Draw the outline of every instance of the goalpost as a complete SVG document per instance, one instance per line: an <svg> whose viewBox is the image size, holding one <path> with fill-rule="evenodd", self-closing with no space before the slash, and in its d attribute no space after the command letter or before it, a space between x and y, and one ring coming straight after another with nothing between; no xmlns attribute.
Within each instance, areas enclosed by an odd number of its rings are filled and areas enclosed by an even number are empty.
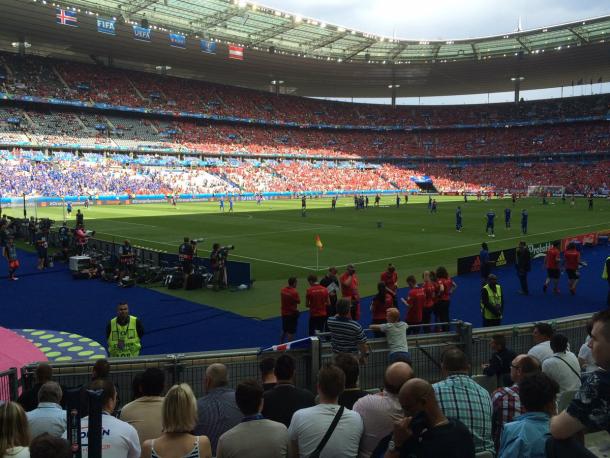
<svg viewBox="0 0 610 458"><path fill-rule="evenodd" d="M535 186L528 186L527 193L528 196L535 196L540 197L549 196L562 196L565 192L565 186L543 185L537 185Z"/></svg>
<svg viewBox="0 0 610 458"><path fill-rule="evenodd" d="M28 218L32 217L37 218L37 197L31 197L24 196L20 197L13 197L9 198L9 202L2 205L3 209L3 213L7 213L14 217L21 218L19 217Z"/></svg>

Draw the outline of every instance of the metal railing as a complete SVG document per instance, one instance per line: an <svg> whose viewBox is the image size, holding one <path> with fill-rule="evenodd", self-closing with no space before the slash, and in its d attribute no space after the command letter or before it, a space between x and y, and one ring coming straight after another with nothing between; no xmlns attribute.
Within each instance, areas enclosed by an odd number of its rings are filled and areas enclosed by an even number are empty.
<svg viewBox="0 0 610 458"><path fill-rule="evenodd" d="M204 378L207 367L215 362L227 365L230 386L235 387L239 381L249 378L259 379L259 361L274 353L261 353L257 348L217 351L111 359L111 379L118 387L122 406L133 398L132 383L135 376L150 367L158 367L166 373L166 387L176 383L185 382L192 386L196 396L204 395ZM472 330L472 324L458 321L451 323L451 332L409 335L408 342L415 374L432 382L442 379L440 363L442 353L448 348L458 346L470 357L473 375L481 373L481 364L487 363L491 355L489 342L494 334L503 334L507 340L507 346L517 353L525 353L533 346L532 335L533 323L478 329ZM296 386L315 390L317 373L321 365L332 360L333 354L329 344L322 336L313 338L311 348L286 351L296 360ZM360 387L366 390L380 388L383 384L383 375L388 362L388 347L385 339L370 339L371 353L367 362L360 370ZM94 361L53 363L53 379L65 387L88 385ZM549 321L555 329L568 337L572 350L577 352L586 337L586 326L591 314L568 317ZM0 373L0 399L17 399L17 370ZM27 389L33 384L36 363L21 368L21 385Z"/></svg>

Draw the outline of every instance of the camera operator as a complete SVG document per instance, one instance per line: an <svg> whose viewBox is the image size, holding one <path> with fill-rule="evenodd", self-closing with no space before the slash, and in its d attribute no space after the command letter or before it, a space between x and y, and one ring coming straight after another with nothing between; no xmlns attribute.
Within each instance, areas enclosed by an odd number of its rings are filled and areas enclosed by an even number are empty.
<svg viewBox="0 0 610 458"><path fill-rule="evenodd" d="M36 248L38 261L37 268L39 270L41 270L48 266L48 229L45 224L44 225L41 220L40 228L36 236Z"/></svg>
<svg viewBox="0 0 610 458"><path fill-rule="evenodd" d="M195 250L194 245L190 242L189 237L184 237L183 243L179 246L178 251L178 258L182 266L182 269L185 276L184 285L186 286L187 281L187 277L192 273L193 269L193 262Z"/></svg>
<svg viewBox="0 0 610 458"><path fill-rule="evenodd" d="M70 231L65 221L62 225L58 231L58 236L61 248L64 261L67 261L69 257L69 253Z"/></svg>
<svg viewBox="0 0 610 458"><path fill-rule="evenodd" d="M228 287L226 264L229 250L233 250L234 246L233 245L221 247L219 243L214 243L212 251L210 255L210 265L213 275L213 280L214 290L224 289Z"/></svg>
<svg viewBox="0 0 610 458"><path fill-rule="evenodd" d="M132 277L135 264L135 254L129 240L125 240L123 244L120 249L120 258L121 272L120 277L127 276Z"/></svg>
<svg viewBox="0 0 610 458"><path fill-rule="evenodd" d="M27 223L27 226L29 238L29 244L33 246L35 245L36 241L36 232L37 226L35 218L32 215Z"/></svg>
<svg viewBox="0 0 610 458"><path fill-rule="evenodd" d="M75 237L75 241L77 248L77 254L81 257L84 253L88 240L89 239L83 225L77 225L77 226L74 232Z"/></svg>

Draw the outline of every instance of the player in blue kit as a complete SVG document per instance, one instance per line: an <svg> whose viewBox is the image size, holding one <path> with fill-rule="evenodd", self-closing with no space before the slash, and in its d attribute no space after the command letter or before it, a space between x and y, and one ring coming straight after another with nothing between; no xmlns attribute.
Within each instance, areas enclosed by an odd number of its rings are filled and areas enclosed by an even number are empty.
<svg viewBox="0 0 610 458"><path fill-rule="evenodd" d="M487 234L491 237L495 237L494 224L495 226L495 219L496 215L493 209L490 209L486 215L487 220L486 229Z"/></svg>
<svg viewBox="0 0 610 458"><path fill-rule="evenodd" d="M230 198L229 196L229 212L233 212L233 205L234 203L232 195Z"/></svg>
<svg viewBox="0 0 610 458"><path fill-rule="evenodd" d="M221 196L219 202L219 210L222 212L224 212L224 197Z"/></svg>
<svg viewBox="0 0 610 458"><path fill-rule="evenodd" d="M526 209L523 209L521 213L521 226L522 234L527 234L528 222L528 213Z"/></svg>
<svg viewBox="0 0 610 458"><path fill-rule="evenodd" d="M455 226L457 231L460 232L463 226L462 225L462 215L461 208L462 207L458 206L455 214L456 222Z"/></svg>
<svg viewBox="0 0 610 458"><path fill-rule="evenodd" d="M505 220L505 227L506 229L510 229L511 227L511 209L509 208L505 208L504 212Z"/></svg>

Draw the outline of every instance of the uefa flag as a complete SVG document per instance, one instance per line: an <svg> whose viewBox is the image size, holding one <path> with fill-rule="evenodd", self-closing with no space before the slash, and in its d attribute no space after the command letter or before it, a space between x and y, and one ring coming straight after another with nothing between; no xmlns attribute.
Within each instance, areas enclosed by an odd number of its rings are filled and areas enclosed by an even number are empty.
<svg viewBox="0 0 610 458"><path fill-rule="evenodd" d="M243 52L244 48L240 46L234 45L229 45L229 56L227 56L231 59L239 60L243 60Z"/></svg>
<svg viewBox="0 0 610 458"><path fill-rule="evenodd" d="M315 246L320 250L324 249L323 248L323 243L322 243L319 235L316 235L315 242Z"/></svg>

